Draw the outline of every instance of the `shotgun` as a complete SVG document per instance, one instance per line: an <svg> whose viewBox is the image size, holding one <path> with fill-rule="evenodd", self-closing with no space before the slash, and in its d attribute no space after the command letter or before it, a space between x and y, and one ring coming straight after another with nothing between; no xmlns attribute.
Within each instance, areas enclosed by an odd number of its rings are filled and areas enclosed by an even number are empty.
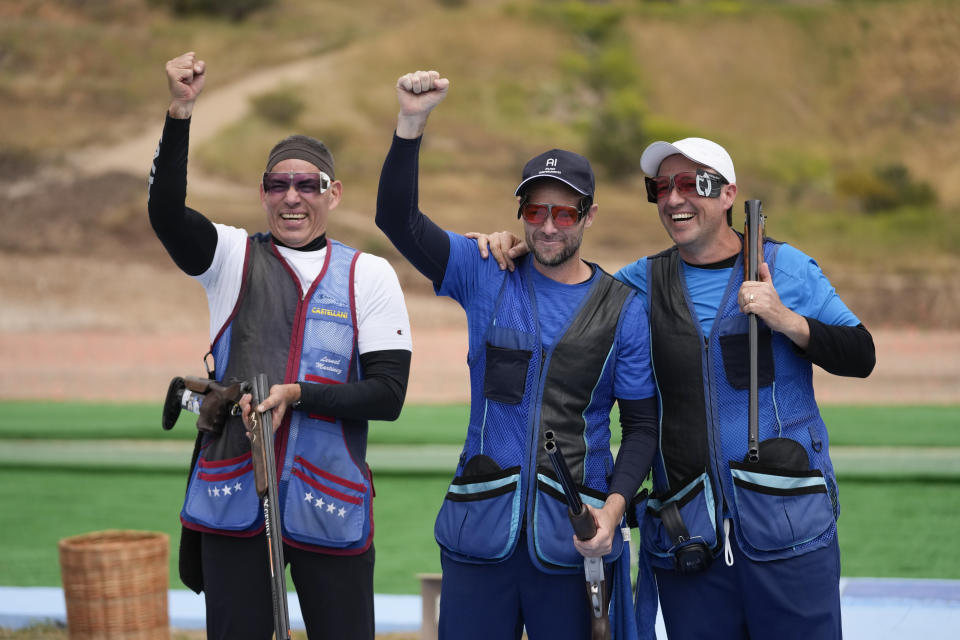
<svg viewBox="0 0 960 640"><path fill-rule="evenodd" d="M248 432L250 439L257 494L262 498L265 527L269 556L275 632L274 640L289 640L291 636L285 579L285 564L283 556L283 546L279 513L276 462L274 452L274 432L270 410L259 414L255 409L270 394L266 375L261 373L252 380L252 406L254 410Z"/></svg>
<svg viewBox="0 0 960 640"><path fill-rule="evenodd" d="M590 540L596 533L596 524L593 517L582 502L553 431L545 431L544 448L557 476L568 504L568 516L578 538L582 540ZM603 560L599 557L584 557L584 564L587 595L591 613L591 640L610 640L610 632Z"/></svg>
<svg viewBox="0 0 960 640"><path fill-rule="evenodd" d="M756 314L748 313L749 368L749 404L748 427L748 445L747 460L752 463L759 463L758 372L758 323ZM762 201L754 199L745 201L744 258L744 280L758 281L759 260L763 253L764 217L762 211Z"/></svg>
<svg viewBox="0 0 960 640"><path fill-rule="evenodd" d="M285 581L285 566L277 492L277 478L272 417L270 412L259 413L255 411L251 414L251 424L246 428L250 441L256 491L262 500L270 569L274 619L275 640L289 640L291 636ZM259 374L251 381L240 381L226 386L208 378L188 376L174 378L170 383L164 405L162 420L163 430L173 429L182 409L198 415L197 429L205 432L220 433L228 415L240 415L239 400L244 393L251 393L254 409L270 394L266 374Z"/></svg>

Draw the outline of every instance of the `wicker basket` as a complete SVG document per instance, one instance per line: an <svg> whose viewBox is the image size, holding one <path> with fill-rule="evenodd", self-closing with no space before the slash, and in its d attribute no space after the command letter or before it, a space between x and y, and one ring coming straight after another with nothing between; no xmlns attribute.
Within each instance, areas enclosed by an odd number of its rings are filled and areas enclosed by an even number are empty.
<svg viewBox="0 0 960 640"><path fill-rule="evenodd" d="M168 577L169 537L163 533L123 530L106 530L63 539L58 543L70 640L169 640Z"/></svg>

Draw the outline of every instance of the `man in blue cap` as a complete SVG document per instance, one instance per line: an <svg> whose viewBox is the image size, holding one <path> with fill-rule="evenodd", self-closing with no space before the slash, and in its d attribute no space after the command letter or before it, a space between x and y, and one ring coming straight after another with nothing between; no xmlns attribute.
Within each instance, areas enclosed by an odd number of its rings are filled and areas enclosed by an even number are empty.
<svg viewBox="0 0 960 640"><path fill-rule="evenodd" d="M538 155L527 163L515 193L524 234L532 253L512 272L501 272L494 262L481 259L472 239L440 229L418 210L418 151L429 113L445 97L450 83L436 72L420 71L402 76L396 85L400 109L394 141L382 169L376 222L408 260L433 282L438 294L451 297L463 306L468 318L471 412L465 443L456 472L435 524L435 536L442 550L441 637L461 639L520 638L525 626L530 639L587 638L590 633L590 612L585 595L583 557L604 557L608 563L625 562L620 521L648 470L656 441L656 406L650 369L644 305L631 289L579 257L583 233L597 218L594 177L586 157L557 148ZM597 535L588 541L576 539L567 517L567 507L543 446L547 429L554 432L580 492L597 524ZM615 463L610 450L609 414L615 400L619 405L624 438ZM625 596L629 602L629 577L619 573L626 583Z"/></svg>

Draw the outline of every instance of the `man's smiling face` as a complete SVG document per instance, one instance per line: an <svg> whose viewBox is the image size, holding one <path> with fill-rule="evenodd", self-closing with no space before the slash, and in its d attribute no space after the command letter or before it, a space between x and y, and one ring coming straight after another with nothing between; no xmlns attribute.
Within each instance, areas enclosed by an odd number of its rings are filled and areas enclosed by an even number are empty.
<svg viewBox="0 0 960 640"><path fill-rule="evenodd" d="M702 262L697 259L689 259L709 253L710 248L722 243L730 232L726 219L726 210L732 205L736 192L736 185L723 185L720 197L682 196L675 187L657 201L658 212L662 223L673 241L681 251L681 256L695 263ZM664 159L659 168L658 176L672 176L678 173L691 172L705 168L682 155L676 154Z"/></svg>
<svg viewBox="0 0 960 640"><path fill-rule="evenodd" d="M339 203L342 191L342 184L338 181L333 181L324 193L302 193L296 189L294 183L283 193L265 192L262 184L260 190L261 202L267 215L268 228L273 236L283 244L294 248L304 246L325 232L330 210L334 209ZM308 161L297 159L285 159L271 168L271 172L284 173L316 173L321 170Z"/></svg>

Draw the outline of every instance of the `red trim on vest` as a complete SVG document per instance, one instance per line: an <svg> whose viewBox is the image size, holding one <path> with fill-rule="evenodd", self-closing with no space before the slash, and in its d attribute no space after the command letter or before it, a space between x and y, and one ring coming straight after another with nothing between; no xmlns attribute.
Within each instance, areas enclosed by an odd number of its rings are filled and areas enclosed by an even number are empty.
<svg viewBox="0 0 960 640"><path fill-rule="evenodd" d="M228 466L239 463L247 459L251 458L252 454L250 452L233 458L216 461L209 461L201 457L198 457L198 465L202 468L216 468Z"/></svg>
<svg viewBox="0 0 960 640"><path fill-rule="evenodd" d="M202 472L198 472L198 478L204 480L215 482L225 480L229 480L238 477L247 473L253 468L251 463L232 471L218 474L214 474Z"/></svg>
<svg viewBox="0 0 960 640"><path fill-rule="evenodd" d="M299 456L295 456L294 463L298 462L309 471L329 481L333 482L362 493L366 491L366 486L338 477L315 466L305 459Z"/></svg>
<svg viewBox="0 0 960 640"><path fill-rule="evenodd" d="M342 493L333 488L327 487L314 480L298 469L293 469L292 474L302 480L315 489L321 492L334 497L338 499L352 504L359 505L363 503L363 499L357 497Z"/></svg>

